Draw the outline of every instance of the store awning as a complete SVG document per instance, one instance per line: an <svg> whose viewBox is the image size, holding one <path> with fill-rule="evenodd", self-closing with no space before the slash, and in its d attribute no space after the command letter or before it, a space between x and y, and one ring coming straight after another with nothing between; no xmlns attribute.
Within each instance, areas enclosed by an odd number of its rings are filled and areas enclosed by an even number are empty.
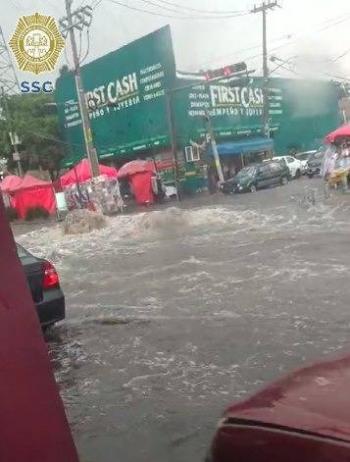
<svg viewBox="0 0 350 462"><path fill-rule="evenodd" d="M251 153L265 151L269 151L273 150L274 144L273 139L260 137L250 138L234 141L222 143L218 143L217 147L219 155L223 156L230 155L238 155L247 153ZM209 155L212 155L212 149L209 150Z"/></svg>

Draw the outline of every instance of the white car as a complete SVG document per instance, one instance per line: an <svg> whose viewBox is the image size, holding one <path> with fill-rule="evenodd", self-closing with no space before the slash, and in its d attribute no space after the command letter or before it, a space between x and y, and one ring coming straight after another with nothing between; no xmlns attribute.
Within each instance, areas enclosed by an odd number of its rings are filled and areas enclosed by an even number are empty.
<svg viewBox="0 0 350 462"><path fill-rule="evenodd" d="M288 168L290 172L291 178L299 178L302 174L304 171L304 167L303 162L299 160L292 156L286 155L288 156L280 156L272 158L281 160L282 159L285 161Z"/></svg>
<svg viewBox="0 0 350 462"><path fill-rule="evenodd" d="M297 153L295 154L295 158L300 161L301 161L303 168L302 173L305 174L306 174L307 169L308 165L308 159L316 153L319 151L315 150L309 150L311 151L306 151Z"/></svg>

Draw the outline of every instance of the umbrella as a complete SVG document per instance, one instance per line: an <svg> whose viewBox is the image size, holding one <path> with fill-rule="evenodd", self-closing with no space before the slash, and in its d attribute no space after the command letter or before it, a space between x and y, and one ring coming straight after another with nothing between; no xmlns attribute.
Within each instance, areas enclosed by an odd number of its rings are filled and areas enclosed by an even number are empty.
<svg viewBox="0 0 350 462"><path fill-rule="evenodd" d="M123 178L134 175L138 173L149 172L155 173L155 169L154 164L152 161L140 160L133 160L123 165L118 172L118 176L117 174L118 179Z"/></svg>
<svg viewBox="0 0 350 462"><path fill-rule="evenodd" d="M349 137L350 139L350 124L346 124L328 134L325 138L326 143L334 143L338 141L340 139L345 137Z"/></svg>

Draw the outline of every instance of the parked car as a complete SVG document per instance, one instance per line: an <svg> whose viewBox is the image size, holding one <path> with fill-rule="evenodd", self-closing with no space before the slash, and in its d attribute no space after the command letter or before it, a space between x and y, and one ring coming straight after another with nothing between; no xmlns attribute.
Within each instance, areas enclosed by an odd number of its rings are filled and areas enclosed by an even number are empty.
<svg viewBox="0 0 350 462"><path fill-rule="evenodd" d="M350 355L340 358L315 364L301 369L268 386L251 397L229 407L220 421L206 462L227 462L238 461L261 462L290 462L294 461L307 462L344 462L350 460L350 417L348 391L350 383Z"/></svg>
<svg viewBox="0 0 350 462"><path fill-rule="evenodd" d="M290 178L290 173L284 162L279 160L273 160L257 164L250 165L242 169L237 175L221 184L221 191L227 194L235 192L248 192L246 191L254 192L259 189L273 185L282 184L286 184Z"/></svg>
<svg viewBox="0 0 350 462"><path fill-rule="evenodd" d="M60 287L59 278L55 268L51 262L34 256L17 243L17 253L23 267L37 312L42 327L46 328L65 318L65 297Z"/></svg>
<svg viewBox="0 0 350 462"><path fill-rule="evenodd" d="M302 173L305 174L307 169L307 163L310 157L318 151L316 150L309 150L311 151L306 151L297 153L293 156L302 163Z"/></svg>
<svg viewBox="0 0 350 462"><path fill-rule="evenodd" d="M315 175L319 175L321 171L322 164L324 156L324 152L322 151L317 151L317 152L311 155L307 162L307 167L306 174L307 174L309 178L311 178Z"/></svg>
<svg viewBox="0 0 350 462"><path fill-rule="evenodd" d="M328 183L330 187L342 187L347 189L348 185L350 182L350 157L341 157L336 160L335 165L333 170L328 177Z"/></svg>
<svg viewBox="0 0 350 462"><path fill-rule="evenodd" d="M301 161L292 156L280 156L278 157L274 157L273 160L280 159L278 160L283 160L285 161L290 172L291 178L299 178L302 174L304 169L303 165Z"/></svg>

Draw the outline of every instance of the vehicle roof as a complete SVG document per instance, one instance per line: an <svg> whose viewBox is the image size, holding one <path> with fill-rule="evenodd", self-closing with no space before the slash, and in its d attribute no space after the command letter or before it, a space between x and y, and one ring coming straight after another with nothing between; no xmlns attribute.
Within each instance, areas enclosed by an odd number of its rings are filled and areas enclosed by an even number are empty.
<svg viewBox="0 0 350 462"><path fill-rule="evenodd" d="M290 155L288 154L286 155L278 156L274 156L272 159L274 160L283 159L287 157L290 157L295 158L294 155Z"/></svg>
<svg viewBox="0 0 350 462"><path fill-rule="evenodd" d="M226 417L243 419L303 430L350 441L350 415L349 396L350 374L350 354L340 358L316 363L310 366L302 368L273 383L248 399L230 407L225 414Z"/></svg>
<svg viewBox="0 0 350 462"><path fill-rule="evenodd" d="M244 168L249 167L258 167L266 164L267 163L272 163L279 159L277 158L273 158L271 159L264 159L263 162L256 162L245 166Z"/></svg>

